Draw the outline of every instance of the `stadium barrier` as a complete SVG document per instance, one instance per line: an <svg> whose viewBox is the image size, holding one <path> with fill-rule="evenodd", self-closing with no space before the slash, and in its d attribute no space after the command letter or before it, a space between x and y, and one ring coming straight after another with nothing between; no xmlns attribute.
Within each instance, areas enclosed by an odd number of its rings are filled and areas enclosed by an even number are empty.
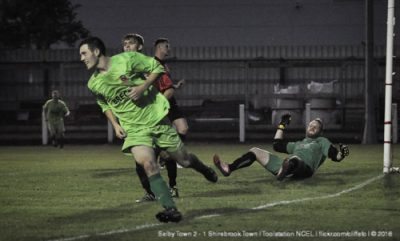
<svg viewBox="0 0 400 241"><path fill-rule="evenodd" d="M244 143L245 139L245 105L240 103L239 108L239 118L195 118L194 120L198 122L202 122L211 123L220 122L218 123L225 122L229 123L232 122L239 122L239 141ZM112 143L114 140L114 133L112 125L110 121L108 121L107 128L107 137L108 143Z"/></svg>
<svg viewBox="0 0 400 241"><path fill-rule="evenodd" d="M246 109L244 104L238 104L238 118L232 117L209 117L211 118L204 117L194 118L193 120L200 123L237 123L239 128L238 129L238 139L241 143L245 142L246 138L246 130L249 129L248 121L248 111ZM330 107L312 106L313 103L307 102L304 108L304 127L313 119L317 116L313 115L313 111L321 111L319 113L328 114L335 110L344 111L345 107ZM392 103L392 124L393 122L392 131L392 143L398 143L398 118L397 103ZM42 119L41 123L42 127L42 144L47 146L49 139L47 123L45 120L44 112L42 112ZM114 143L115 136L113 128L110 122L108 120L107 125L107 143ZM329 124L327 128L334 129L341 129L341 124ZM284 112L294 111L287 108L275 109ZM275 126L273 122L268 125L264 125L264 127L272 128Z"/></svg>

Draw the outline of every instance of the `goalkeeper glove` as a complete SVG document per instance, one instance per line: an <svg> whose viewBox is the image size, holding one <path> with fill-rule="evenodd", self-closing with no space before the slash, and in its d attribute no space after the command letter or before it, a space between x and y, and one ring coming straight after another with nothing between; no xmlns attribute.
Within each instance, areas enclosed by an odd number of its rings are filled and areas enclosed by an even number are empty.
<svg viewBox="0 0 400 241"><path fill-rule="evenodd" d="M342 154L343 157L345 157L349 155L349 150L348 146L343 144L339 143L339 150Z"/></svg>
<svg viewBox="0 0 400 241"><path fill-rule="evenodd" d="M336 157L336 160L339 161L343 160L345 157L349 155L349 150L348 146L343 144L339 143L339 150Z"/></svg>
<svg viewBox="0 0 400 241"><path fill-rule="evenodd" d="M286 126L290 124L291 119L291 115L287 113L288 114L285 114L281 116L281 120L278 126L278 129L284 130L286 127Z"/></svg>

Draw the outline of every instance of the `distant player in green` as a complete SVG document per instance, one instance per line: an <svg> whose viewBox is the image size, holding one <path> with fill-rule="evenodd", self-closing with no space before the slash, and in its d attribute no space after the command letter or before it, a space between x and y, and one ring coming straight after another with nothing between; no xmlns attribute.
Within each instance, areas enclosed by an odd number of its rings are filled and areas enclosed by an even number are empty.
<svg viewBox="0 0 400 241"><path fill-rule="evenodd" d="M88 82L88 87L97 98L97 102L113 126L117 137L125 139L122 149L123 153L131 153L137 162L143 166L149 179L151 189L165 210L158 213L155 217L162 222L179 222L183 215L178 211L167 186L160 174L159 168L156 162L153 147L158 146L166 151L183 166L192 168L204 175L206 179L212 182L216 182L218 177L212 169L206 166L194 155L186 151L176 131L166 117L169 107L167 99L154 88L152 84L164 70L161 64L153 58L144 55L138 52L126 52L110 57L106 56L106 49L103 42L98 37L91 37L81 42L79 49L81 60L89 70L94 68L94 72Z"/></svg>
<svg viewBox="0 0 400 241"><path fill-rule="evenodd" d="M63 148L64 144L64 136L65 130L64 121L64 117L69 116L70 112L65 102L60 99L60 95L58 90L52 90L52 97L50 100L46 101L43 107L44 114L50 134L50 139L54 147L58 147Z"/></svg>
<svg viewBox="0 0 400 241"><path fill-rule="evenodd" d="M318 118L311 121L306 130L306 136L303 140L295 142L288 142L283 139L283 131L290 122L291 116L285 113L282 117L275 136L273 146L275 151L289 154L289 156L283 160L277 156L267 151L255 147L250 149L248 152L230 164L226 164L220 159L218 155L214 155L214 163L224 176L228 176L235 170L249 166L255 161L259 162L262 166L276 176L280 182L286 177L290 177L298 179L310 178L323 163L328 156L332 161L339 162L349 155L349 148L345 145L339 144L339 150L326 138L321 136L323 128L322 120Z"/></svg>

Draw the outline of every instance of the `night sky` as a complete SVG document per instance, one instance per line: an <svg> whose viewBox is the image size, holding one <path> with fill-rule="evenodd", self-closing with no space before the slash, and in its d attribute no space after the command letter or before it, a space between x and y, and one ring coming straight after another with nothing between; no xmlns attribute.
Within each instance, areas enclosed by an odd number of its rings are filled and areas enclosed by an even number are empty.
<svg viewBox="0 0 400 241"><path fill-rule="evenodd" d="M151 46L154 40L159 37L168 37L174 46L254 46L277 45L360 45L365 39L365 1L361 0L214 0L195 1L191 0L133 0L95 0L70 0L83 6L78 9L78 17L90 31L92 35L98 36L104 40L107 46L114 48L120 47L120 40L125 33L136 32L144 36L146 46ZM386 37L387 1L381 0L375 0L374 9L374 21L375 43L384 45ZM396 0L396 11L398 12L400 1ZM399 23L395 28L399 29Z"/></svg>

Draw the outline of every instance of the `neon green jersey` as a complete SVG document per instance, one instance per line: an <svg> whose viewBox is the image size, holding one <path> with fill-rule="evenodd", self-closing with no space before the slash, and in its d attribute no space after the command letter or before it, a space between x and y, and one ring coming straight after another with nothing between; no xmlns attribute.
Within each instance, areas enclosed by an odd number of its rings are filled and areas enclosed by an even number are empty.
<svg viewBox="0 0 400 241"><path fill-rule="evenodd" d="M293 142L289 142L286 147L288 153L298 156L302 160L309 166L315 171L325 160L328 155L329 149L332 143L328 139L324 137L310 138L306 137L301 141Z"/></svg>
<svg viewBox="0 0 400 241"><path fill-rule="evenodd" d="M152 86L147 89L139 100L134 101L127 96L130 87L143 84L145 80L144 75L150 73L164 73L164 68L154 58L146 56L137 52L125 52L120 54L110 57L110 67L106 73L100 73L97 71L89 78L88 87L92 93L96 96L97 101L103 112L111 110L118 119L122 127L126 131L139 130L148 127L154 126L168 114L169 105L168 100Z"/></svg>

